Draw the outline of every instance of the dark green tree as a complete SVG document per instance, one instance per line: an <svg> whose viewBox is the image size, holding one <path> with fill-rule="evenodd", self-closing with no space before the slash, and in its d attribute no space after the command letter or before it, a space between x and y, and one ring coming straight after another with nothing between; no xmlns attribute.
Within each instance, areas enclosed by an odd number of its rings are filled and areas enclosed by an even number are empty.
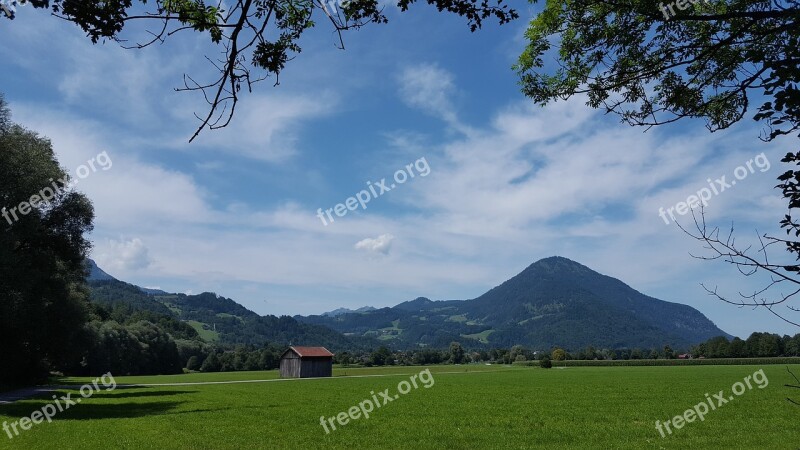
<svg viewBox="0 0 800 450"><path fill-rule="evenodd" d="M770 2L750 0L695 2L673 14L665 14L663 3L646 0L626 0L610 2L604 0L548 1L543 11L532 20L526 34L529 42L516 67L525 94L540 104L585 93L589 106L617 114L628 124L650 126L673 122L685 117L704 118L712 131L726 128L746 116L752 95L764 95L773 100L762 103L755 117L773 126L771 137L796 131L799 125L800 97L795 85L799 73L800 50L798 46L800 9L797 2L781 0ZM548 65L546 56L557 57L558 65Z"/></svg>
<svg viewBox="0 0 800 450"><path fill-rule="evenodd" d="M97 375L109 372L119 375L137 375L141 373L145 363L144 349L142 344L134 333L124 326L114 321L92 321L87 328L90 333L90 345L83 359L84 369L80 372L87 375Z"/></svg>
<svg viewBox="0 0 800 450"><path fill-rule="evenodd" d="M785 346L785 356L800 356L800 334L796 334L794 338L789 339Z"/></svg>
<svg viewBox="0 0 800 450"><path fill-rule="evenodd" d="M370 363L375 366L393 365L393 359L391 351L385 346L381 346L374 352L370 356Z"/></svg>
<svg viewBox="0 0 800 450"><path fill-rule="evenodd" d="M525 361L531 358L531 352L522 345L515 345L510 349L509 356L509 360L513 362L514 361Z"/></svg>
<svg viewBox="0 0 800 450"><path fill-rule="evenodd" d="M738 358L747 356L746 346L746 342L736 336L731 342L729 348L729 353L730 357Z"/></svg>
<svg viewBox="0 0 800 450"><path fill-rule="evenodd" d="M260 354L256 352L250 352L247 356L245 361L243 370L250 371L254 371L261 370L260 363Z"/></svg>
<svg viewBox="0 0 800 450"><path fill-rule="evenodd" d="M726 337L722 336L712 338L706 342L707 354L706 356L712 358L725 358L730 357L730 344Z"/></svg>
<svg viewBox="0 0 800 450"><path fill-rule="evenodd" d="M758 342L758 356L763 357L772 357L779 356L781 352L780 349L780 338L777 334L763 333L760 338Z"/></svg>
<svg viewBox="0 0 800 450"><path fill-rule="evenodd" d="M460 343L456 342L451 342L449 350L450 359L450 363L455 364L462 364L466 359L465 352Z"/></svg>
<svg viewBox="0 0 800 450"><path fill-rule="evenodd" d="M280 356L271 350L267 348L262 350L260 354L259 365L261 370L269 370L274 369L279 367L279 360Z"/></svg>
<svg viewBox="0 0 800 450"><path fill-rule="evenodd" d="M40 380L52 369L59 369L79 360L85 337L83 327L88 318L87 296L84 261L91 244L83 236L92 230L93 210L91 203L85 196L67 188L69 176L59 165L49 140L10 121L10 113L4 100L0 97L0 332L0 347L3 351L3 368L0 372L0 384L30 383ZM48 203L41 200L43 192L49 199Z"/></svg>
<svg viewBox="0 0 800 450"><path fill-rule="evenodd" d="M137 338L141 345L142 349L142 364L137 373L148 374L174 374L181 373L183 365L180 360L177 345L170 335L153 323L145 321L141 321L127 327L131 333Z"/></svg>
<svg viewBox="0 0 800 450"><path fill-rule="evenodd" d="M439 351L432 349L422 349L415 352L412 358L413 364L418 365L438 364L444 361L444 359Z"/></svg>
<svg viewBox="0 0 800 450"><path fill-rule="evenodd" d="M211 352L208 356L203 363L201 367L201 371L206 372L218 372L222 370L222 364L216 352Z"/></svg>
<svg viewBox="0 0 800 450"><path fill-rule="evenodd" d="M200 370L201 366L201 362L197 356L191 356L187 362L186 367L187 369L192 371L196 371Z"/></svg>

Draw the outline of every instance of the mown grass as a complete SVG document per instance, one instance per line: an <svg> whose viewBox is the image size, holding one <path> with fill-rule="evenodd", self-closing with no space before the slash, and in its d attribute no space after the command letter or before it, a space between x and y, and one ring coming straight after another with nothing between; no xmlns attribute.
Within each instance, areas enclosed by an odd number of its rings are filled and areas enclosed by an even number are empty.
<svg viewBox="0 0 800 450"><path fill-rule="evenodd" d="M705 400L705 394L724 390L729 395L732 384L762 368L758 366L617 367L581 367L547 370L529 367L475 366L441 366L431 368L436 382L430 389L420 387L373 412L371 418L355 420L326 435L320 423L320 416L331 417L388 388L393 395L399 382L424 369L416 366L361 369L337 369L336 375L383 375L377 376L237 384L120 388L110 392L101 392L57 416L53 423L37 425L12 440L0 435L0 448L199 448L413 448L417 449L526 448L798 448L800 409L784 399L795 393L782 386L792 380L784 366L762 366L770 381L765 389L754 388L707 415L705 421L691 423L662 439L654 426L656 420L664 421ZM194 374L165 377L119 377L117 383L151 383L212 381L277 378L275 371L246 373ZM45 405L49 397L0 406L0 421L16 420Z"/></svg>
<svg viewBox="0 0 800 450"><path fill-rule="evenodd" d="M219 333L213 330L205 329L203 323L196 321L191 320L186 322L195 329L200 337L206 341L211 342L216 342L219 338Z"/></svg>

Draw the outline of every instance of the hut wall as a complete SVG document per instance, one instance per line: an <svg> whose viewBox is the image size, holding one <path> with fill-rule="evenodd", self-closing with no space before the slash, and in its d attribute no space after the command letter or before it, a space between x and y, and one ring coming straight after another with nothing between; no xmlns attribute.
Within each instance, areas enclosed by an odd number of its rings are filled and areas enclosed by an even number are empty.
<svg viewBox="0 0 800 450"><path fill-rule="evenodd" d="M298 378L302 376L301 366L302 364L301 360L298 355L293 352L289 352L285 357L281 359L280 364L280 373L281 377L288 378Z"/></svg>
<svg viewBox="0 0 800 450"><path fill-rule="evenodd" d="M302 365L300 373L300 378L317 377L332 377L332 358L306 358L302 360Z"/></svg>

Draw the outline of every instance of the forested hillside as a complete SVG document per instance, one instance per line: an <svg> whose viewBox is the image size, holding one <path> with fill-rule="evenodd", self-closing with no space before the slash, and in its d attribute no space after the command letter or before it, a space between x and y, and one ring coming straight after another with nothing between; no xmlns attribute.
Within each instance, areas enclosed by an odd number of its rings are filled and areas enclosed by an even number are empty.
<svg viewBox="0 0 800 450"><path fill-rule="evenodd" d="M691 306L659 300L642 294L619 280L598 273L567 258L551 257L536 262L514 277L473 300L461 301L432 301L426 298L419 298L390 308L329 316L295 316L302 322L328 326L343 333L375 337L396 348L407 348L420 344L441 347L452 341L458 341L469 348L524 346L546 349L556 346L572 349L579 349L592 346L614 349L633 348L687 347L717 336L729 336Z"/></svg>

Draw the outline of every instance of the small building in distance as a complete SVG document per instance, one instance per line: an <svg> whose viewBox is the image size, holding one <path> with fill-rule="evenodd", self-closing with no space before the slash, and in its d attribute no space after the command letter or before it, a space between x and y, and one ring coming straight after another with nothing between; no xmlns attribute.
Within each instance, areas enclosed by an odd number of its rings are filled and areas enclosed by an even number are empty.
<svg viewBox="0 0 800 450"><path fill-rule="evenodd" d="M328 377L332 376L333 354L323 347L306 347L290 346L282 355L280 361L280 374L282 378L305 378Z"/></svg>

